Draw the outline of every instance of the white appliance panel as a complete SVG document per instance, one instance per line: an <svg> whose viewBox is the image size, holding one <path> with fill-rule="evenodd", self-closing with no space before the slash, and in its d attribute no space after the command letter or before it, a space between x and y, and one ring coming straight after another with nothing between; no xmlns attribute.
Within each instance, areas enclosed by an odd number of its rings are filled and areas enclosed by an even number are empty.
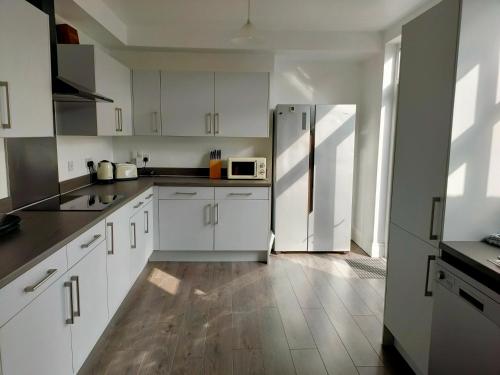
<svg viewBox="0 0 500 375"><path fill-rule="evenodd" d="M308 251L332 251L341 252L350 251L352 206L355 127L356 105L318 105L316 108L314 166L314 175L312 209L309 215L308 228ZM307 200L307 196L303 199Z"/></svg>

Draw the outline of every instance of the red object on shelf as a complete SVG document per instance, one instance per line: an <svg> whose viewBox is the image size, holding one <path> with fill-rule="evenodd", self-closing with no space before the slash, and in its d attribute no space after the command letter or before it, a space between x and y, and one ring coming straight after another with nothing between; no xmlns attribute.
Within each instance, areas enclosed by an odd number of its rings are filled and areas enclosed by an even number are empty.
<svg viewBox="0 0 500 375"><path fill-rule="evenodd" d="M74 28L67 24L58 24L60 25L56 25L57 39L57 43L62 44L79 44L79 40L78 31Z"/></svg>

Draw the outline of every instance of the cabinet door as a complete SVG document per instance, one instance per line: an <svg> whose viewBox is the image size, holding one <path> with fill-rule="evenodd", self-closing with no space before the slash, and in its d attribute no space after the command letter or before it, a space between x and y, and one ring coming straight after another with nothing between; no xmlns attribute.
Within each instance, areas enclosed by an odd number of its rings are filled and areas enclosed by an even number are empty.
<svg viewBox="0 0 500 375"><path fill-rule="evenodd" d="M213 250L213 233L212 214L213 200L159 200L159 228L160 250Z"/></svg>
<svg viewBox="0 0 500 375"><path fill-rule="evenodd" d="M269 137L269 73L215 73L215 107L214 130L216 136L233 137Z"/></svg>
<svg viewBox="0 0 500 375"><path fill-rule="evenodd" d="M80 261L71 269L67 272L68 278L72 283L74 291L74 310L76 314L74 325L71 325L73 358L73 367L76 373L80 368L98 340L107 325L108 319L107 294L106 255L106 246L104 241L89 254Z"/></svg>
<svg viewBox="0 0 500 375"><path fill-rule="evenodd" d="M129 212L126 206L110 215L106 220L107 265L108 287L108 304L110 317L113 316L128 292L130 285L130 276L128 271L130 267L129 224Z"/></svg>
<svg viewBox="0 0 500 375"><path fill-rule="evenodd" d="M398 107L396 131L391 212L391 221L431 244L437 247L445 193L454 96L457 43L459 24L460 1L444 1L403 27ZM436 198L441 199L439 203Z"/></svg>
<svg viewBox="0 0 500 375"><path fill-rule="evenodd" d="M0 61L0 124L0 137L49 137L54 135L52 103L52 91L48 16L27 2L23 1L1 1L0 6L0 51L2 51Z"/></svg>
<svg viewBox="0 0 500 375"><path fill-rule="evenodd" d="M64 287L64 282L68 280L63 275L30 304L4 326L0 330L1 366L3 375L21 375L42 374L65 375L73 373L72 363L71 336L70 326L66 322L70 315L69 289Z"/></svg>
<svg viewBox="0 0 500 375"><path fill-rule="evenodd" d="M269 200L218 200L215 205L214 223L215 227L215 233L214 250L268 250L269 233L270 229L269 216Z"/></svg>
<svg viewBox="0 0 500 375"><path fill-rule="evenodd" d="M147 263L153 251L154 247L154 239L153 210L153 202L151 202L145 206L143 210L144 218L144 226L143 224L144 239L145 259L144 263Z"/></svg>
<svg viewBox="0 0 500 375"><path fill-rule="evenodd" d="M131 91L130 70L119 62L98 48L94 48L95 76L95 86L97 92L113 99L113 103L96 103L97 109L98 135L109 136L132 135L131 116Z"/></svg>
<svg viewBox="0 0 500 375"><path fill-rule="evenodd" d="M200 72L188 72L172 73L162 72L162 131L163 135L176 136L202 136L213 135L214 131L212 113L214 109L214 73Z"/></svg>
<svg viewBox="0 0 500 375"><path fill-rule="evenodd" d="M146 71L134 70L132 74L133 115L133 126L135 135L161 135L161 86L160 71Z"/></svg>
<svg viewBox="0 0 500 375"><path fill-rule="evenodd" d="M144 267L146 257L145 242L145 236L144 229L145 223L143 210L138 210L130 219L129 229L130 247L130 280L133 284Z"/></svg>
<svg viewBox="0 0 500 375"><path fill-rule="evenodd" d="M427 266L429 257L438 255L437 249L391 223L389 236L388 271L386 286L385 313L384 322L399 343L422 373L427 373L429 356L431 331L433 300L432 296L426 296L427 289L432 290L434 262L430 262L430 270ZM429 275L429 286L426 285L426 275Z"/></svg>

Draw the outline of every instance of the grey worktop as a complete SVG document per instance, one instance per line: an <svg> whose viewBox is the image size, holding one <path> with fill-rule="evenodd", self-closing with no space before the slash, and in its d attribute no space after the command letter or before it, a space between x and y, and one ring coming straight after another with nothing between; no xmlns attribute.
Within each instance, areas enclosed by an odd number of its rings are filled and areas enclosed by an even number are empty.
<svg viewBox="0 0 500 375"><path fill-rule="evenodd" d="M470 242L462 241L446 241L440 243L441 256L444 261L459 269L473 278L490 288L496 291L500 290L500 268L487 260L491 259L496 259L500 254L500 248L495 247L479 241Z"/></svg>
<svg viewBox="0 0 500 375"><path fill-rule="evenodd" d="M197 186L220 187L271 187L271 180L214 180L204 177L180 177L156 176L154 177L142 177L137 180L116 182L112 184L103 185L95 184L74 191L70 194L116 194L124 196L124 198L104 211L97 212L67 211L46 212L38 211L18 211L14 213L22 219L20 230L11 233L0 237L0 289L67 244L93 226L152 186Z"/></svg>

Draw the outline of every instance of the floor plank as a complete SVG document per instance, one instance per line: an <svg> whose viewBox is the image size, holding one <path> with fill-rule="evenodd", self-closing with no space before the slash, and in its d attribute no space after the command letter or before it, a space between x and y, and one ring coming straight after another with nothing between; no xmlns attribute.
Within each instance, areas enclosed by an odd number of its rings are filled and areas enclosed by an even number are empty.
<svg viewBox="0 0 500 375"><path fill-rule="evenodd" d="M232 375L233 371L232 344L232 315L231 310L221 307L210 309L205 351L204 356L204 366L203 373L206 375Z"/></svg>
<svg viewBox="0 0 500 375"><path fill-rule="evenodd" d="M327 375L327 373L322 360L317 350L315 349L304 349L300 350L291 350L293 362L296 369L297 375Z"/></svg>
<svg viewBox="0 0 500 375"><path fill-rule="evenodd" d="M357 375L358 373L355 366L343 344L334 328L323 309L304 309L305 316L322 359L329 375Z"/></svg>
<svg viewBox="0 0 500 375"><path fill-rule="evenodd" d="M262 351L259 349L241 349L237 350L233 350L233 375L261 375L265 373L264 366L264 361Z"/></svg>

